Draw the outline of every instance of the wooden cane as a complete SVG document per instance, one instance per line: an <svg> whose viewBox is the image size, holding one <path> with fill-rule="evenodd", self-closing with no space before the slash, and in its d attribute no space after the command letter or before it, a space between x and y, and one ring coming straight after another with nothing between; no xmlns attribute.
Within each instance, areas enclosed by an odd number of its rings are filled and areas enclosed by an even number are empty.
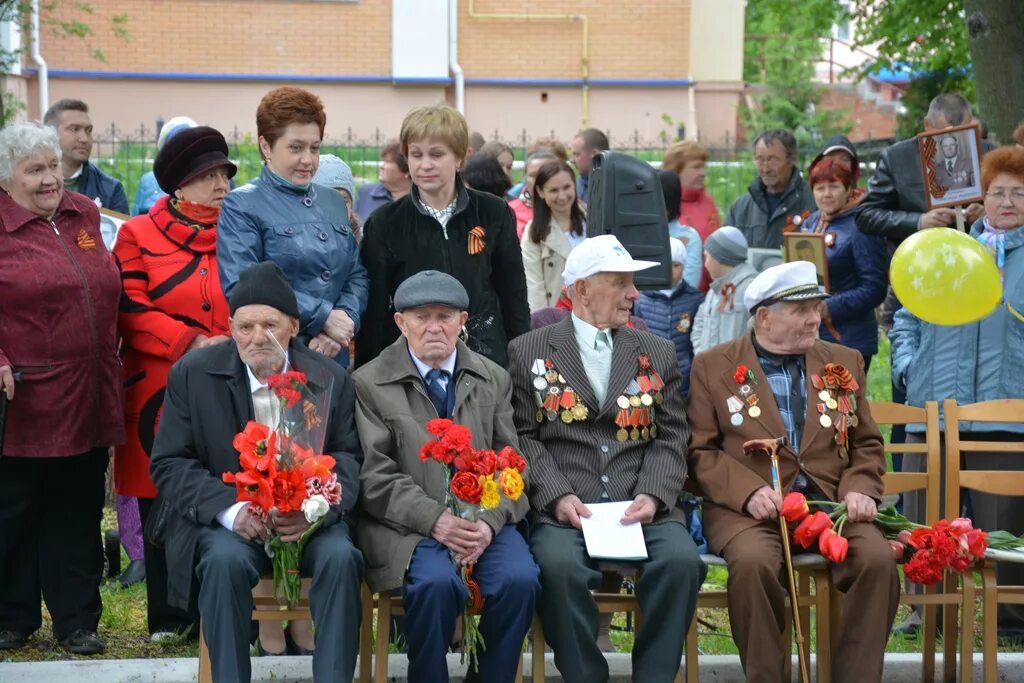
<svg viewBox="0 0 1024 683"><path fill-rule="evenodd" d="M793 623L796 638L801 681L805 683L810 683L806 658L806 650L799 612L799 598L793 566L792 554L788 536L789 532L785 518L780 513L778 517L783 547L784 556L786 564ZM773 488L782 500L783 495L780 482L778 452L779 445L776 441L768 450L771 461L771 471ZM822 618L823 614L817 617Z"/></svg>

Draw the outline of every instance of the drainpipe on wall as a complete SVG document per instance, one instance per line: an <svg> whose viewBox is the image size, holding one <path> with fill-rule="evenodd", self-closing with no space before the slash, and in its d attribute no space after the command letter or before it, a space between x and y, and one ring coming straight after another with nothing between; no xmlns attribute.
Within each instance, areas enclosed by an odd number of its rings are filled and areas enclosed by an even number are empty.
<svg viewBox="0 0 1024 683"><path fill-rule="evenodd" d="M572 15L521 13L479 13L475 11L475 0L469 0L469 16L476 19L487 20L528 20L561 21L582 22L581 71L582 84L581 99L581 116L583 129L588 126L589 114L589 19L587 15L580 14Z"/></svg>
<svg viewBox="0 0 1024 683"><path fill-rule="evenodd" d="M461 114L465 115L465 79L463 70L458 61L458 0L449 0L449 67L453 76L455 92L455 107Z"/></svg>
<svg viewBox="0 0 1024 683"><path fill-rule="evenodd" d="M46 62L43 58L40 49L40 29L39 0L32 0L31 7L32 52L31 56L38 70L39 108L39 118L41 119L49 107L48 80L48 67Z"/></svg>
<svg viewBox="0 0 1024 683"><path fill-rule="evenodd" d="M689 116L692 127L692 136L688 133L689 139L695 140L699 140L699 130L695 98L695 87L692 72L687 75L690 82L688 89Z"/></svg>

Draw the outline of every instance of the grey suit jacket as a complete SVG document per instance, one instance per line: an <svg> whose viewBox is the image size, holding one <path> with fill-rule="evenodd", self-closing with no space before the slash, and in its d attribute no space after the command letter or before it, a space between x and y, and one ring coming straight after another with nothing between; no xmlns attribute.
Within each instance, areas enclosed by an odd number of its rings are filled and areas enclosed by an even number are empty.
<svg viewBox="0 0 1024 683"><path fill-rule="evenodd" d="M598 406L584 368L570 319L519 336L509 344L510 372L512 377L514 418L523 454L530 463L529 497L533 522L558 524L552 514L553 503L566 494L574 493L585 503L630 500L642 492L653 496L661 502L654 522L684 520L677 501L687 475L687 443L689 434L681 391L681 380L672 343L664 339L625 327L615 331L609 384L604 406ZM639 372L638 356L647 353L654 368L665 381L663 405L655 405L654 420L658 430L656 439L619 442L616 438L617 399ZM531 366L536 359L550 360L590 411L585 421L567 424L558 419L538 423Z"/></svg>

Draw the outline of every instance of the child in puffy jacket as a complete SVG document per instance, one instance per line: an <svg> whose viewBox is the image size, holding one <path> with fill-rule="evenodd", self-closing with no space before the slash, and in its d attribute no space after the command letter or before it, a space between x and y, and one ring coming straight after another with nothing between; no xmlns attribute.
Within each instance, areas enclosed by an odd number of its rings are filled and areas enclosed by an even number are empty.
<svg viewBox="0 0 1024 683"><path fill-rule="evenodd" d="M689 396L690 368L694 354L690 339L690 335L698 308L704 299L704 294L683 279L683 270L687 255L686 245L678 238L669 238L672 252L672 285L670 289L643 293L634 305L634 314L646 323L650 332L674 342L678 365L682 380L683 397Z"/></svg>

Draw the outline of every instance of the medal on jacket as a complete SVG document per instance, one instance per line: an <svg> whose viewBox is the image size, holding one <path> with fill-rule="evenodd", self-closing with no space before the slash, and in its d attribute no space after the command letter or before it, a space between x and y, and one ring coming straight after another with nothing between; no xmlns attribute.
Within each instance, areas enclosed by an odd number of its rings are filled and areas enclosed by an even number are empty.
<svg viewBox="0 0 1024 683"><path fill-rule="evenodd" d="M484 239L485 235L485 231L483 227L479 226L475 226L469 233L468 240L468 253L471 255L476 255L484 251L485 245Z"/></svg>
<svg viewBox="0 0 1024 683"><path fill-rule="evenodd" d="M585 404L580 401L578 393L566 384L565 378L555 369L552 360L537 358L531 365L531 371L534 376L532 382L537 411L536 420L541 424L545 419L552 421L559 419L566 424L586 420L589 416L589 410Z"/></svg>
<svg viewBox="0 0 1024 683"><path fill-rule="evenodd" d="M679 332L684 334L689 332L691 327L691 317L689 313L683 313L680 317L675 329Z"/></svg>

